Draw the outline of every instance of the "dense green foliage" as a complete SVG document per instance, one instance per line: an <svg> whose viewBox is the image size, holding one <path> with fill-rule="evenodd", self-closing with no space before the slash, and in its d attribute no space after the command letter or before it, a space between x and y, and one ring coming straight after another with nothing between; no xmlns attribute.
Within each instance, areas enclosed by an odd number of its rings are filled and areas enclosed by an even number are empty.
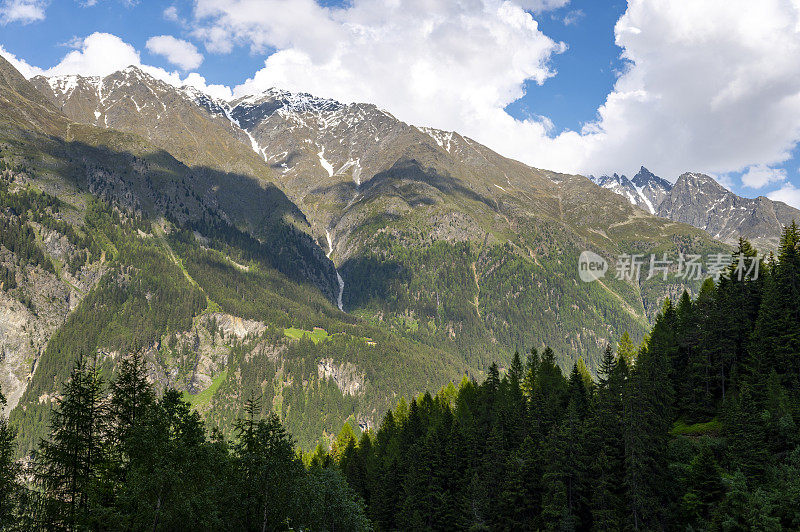
<svg viewBox="0 0 800 532"><path fill-rule="evenodd" d="M7 248L18 256L23 264L32 264L41 267L47 271L53 272L54 268L53 264L46 256L36 242L36 234L34 230L16 218L12 217L2 217L0 220L0 244Z"/></svg>
<svg viewBox="0 0 800 532"><path fill-rule="evenodd" d="M38 360L34 377L10 417L18 433L19 454L29 454L46 430L52 399L68 376L71 366L81 355L99 353L98 363L104 372L113 372L116 354L150 349L153 364L177 387L189 391L199 361L195 344L170 347L176 336L195 329L197 317L212 309L267 324L265 333L247 340L225 339L227 372L214 375L215 384L196 405L211 425L232 436L234 420L243 415L244 399L249 395L263 397L261 413L278 412L303 448L313 448L320 439L350 417L359 414L375 420L393 404L392 393L411 394L437 385L440 375L462 374L466 367L452 354L402 337L340 312L314 285L295 281L273 268L265 248L242 234L234 242L250 242L244 250L213 238L211 249L200 244L205 237L187 229L176 229L161 237L157 225L97 201L88 206L82 230L101 251L105 274L51 338ZM348 363L362 385L358 394L344 393L329 376L319 375L318 365L324 359L337 366ZM320 326L331 333L323 342L287 339L282 330L293 327L311 330ZM236 232L229 227L224 234Z"/></svg>
<svg viewBox="0 0 800 532"><path fill-rule="evenodd" d="M10 418L20 434L20 449L27 452L31 450L45 427L51 405L35 399L44 394L50 393L66 380L72 364L85 353L140 350L159 340L165 330L182 330L191 326L192 318L206 306L206 299L202 292L187 281L179 267L171 262L155 239L134 238L136 227L134 222L121 216L114 210L97 203L91 206L86 216L87 226L94 234L102 238L108 256L115 258L106 274L50 340L38 363L37 378L31 382L21 400L26 410L15 409ZM104 357L100 363L110 369L113 361Z"/></svg>
<svg viewBox="0 0 800 532"><path fill-rule="evenodd" d="M784 232L778 257L763 265L759 279L738 279L733 266L718 284L708 281L695 301L685 295L676 306L667 300L647 340L632 354L630 345L620 344L616 357L610 346L603 356L597 383L587 380L576 364L568 378L561 374L551 350L533 351L524 366L517 354L502 379L494 364L482 385L466 378L457 390L451 385L433 397L427 393L387 414L376 434L342 438L322 460L338 463L351 485L365 500L376 529L635 530L676 529L706 530L797 529L800 524L800 354L797 343L800 320L800 233L794 224ZM751 257L755 251L743 240L738 251Z"/></svg>
<svg viewBox="0 0 800 532"><path fill-rule="evenodd" d="M477 373L493 361L507 366L514 351L531 345L541 348L546 344L555 350L560 368L567 370L582 356L592 371L598 370L597 346L628 331L635 339L642 339L657 311L653 309L668 293L679 295L684 289L697 290L700 282L692 281L685 285L656 277L631 283L615 279L612 271L601 283L577 283L574 260L586 246L585 242L576 243L558 224L539 223L523 226L515 237L520 243L494 241L487 238L485 242L466 241L428 240L429 236L403 224L384 220L371 226L360 253L344 262L339 269L346 283L343 299L346 311L370 318L420 342L452 349ZM710 252L703 244L686 239L666 243L654 250L652 242L642 242L625 251L630 253L671 252Z"/></svg>
<svg viewBox="0 0 800 532"><path fill-rule="evenodd" d="M236 421L236 440L228 441L215 434L208 438L201 417L171 389L158 400L146 378L144 360L134 354L124 360L107 390L96 365L81 358L73 369L52 416L50 436L41 441L24 482L15 474L7 425L0 423L0 528L14 530L274 530L304 529L323 530L369 530L362 500L351 490L336 467L304 467L294 449L293 441L274 414L260 419L256 400L247 402L248 417Z"/></svg>

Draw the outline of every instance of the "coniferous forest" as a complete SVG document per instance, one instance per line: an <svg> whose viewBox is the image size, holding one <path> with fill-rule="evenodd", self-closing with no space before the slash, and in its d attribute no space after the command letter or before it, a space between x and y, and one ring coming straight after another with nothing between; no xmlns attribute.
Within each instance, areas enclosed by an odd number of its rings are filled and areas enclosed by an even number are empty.
<svg viewBox="0 0 800 532"><path fill-rule="evenodd" d="M274 414L261 419L259 398L251 398L231 438L209 430L175 390L157 397L145 376L143 359L134 352L108 380L87 357L76 364L51 417L49 434L26 461L14 462L14 432L0 420L0 518L5 528L24 530L491 530L792 530L800 527L800 231L794 223L784 231L778 253L762 262L757 279L737 277L734 262L717 283L708 279L694 300L686 293L676 302L666 301L649 335L638 348L625 335L617 346L606 347L596 380L577 364L565 377L551 348L515 356L507 370L492 364L483 383L469 379L397 404L376 430L356 435L347 424L331 446L304 455ZM736 253L754 258L756 250L743 239Z"/></svg>

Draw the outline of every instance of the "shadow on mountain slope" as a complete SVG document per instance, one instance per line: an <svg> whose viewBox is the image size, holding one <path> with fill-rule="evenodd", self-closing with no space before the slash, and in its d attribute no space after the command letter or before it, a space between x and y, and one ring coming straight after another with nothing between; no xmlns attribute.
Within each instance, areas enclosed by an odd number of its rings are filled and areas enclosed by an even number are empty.
<svg viewBox="0 0 800 532"><path fill-rule="evenodd" d="M0 131L0 143L8 145L39 168L63 178L80 191L88 192L110 203L123 206L154 222L162 217L180 227L196 230L222 242L237 238L239 245L260 249L260 258L294 281L312 283L334 302L338 289L334 265L310 235L309 225L302 211L274 184L261 182L251 177L202 166L188 167L176 160L165 150L155 149L137 136L73 124L68 131L69 141L53 135L44 135L11 127ZM55 188L64 188L54 180L50 180Z"/></svg>

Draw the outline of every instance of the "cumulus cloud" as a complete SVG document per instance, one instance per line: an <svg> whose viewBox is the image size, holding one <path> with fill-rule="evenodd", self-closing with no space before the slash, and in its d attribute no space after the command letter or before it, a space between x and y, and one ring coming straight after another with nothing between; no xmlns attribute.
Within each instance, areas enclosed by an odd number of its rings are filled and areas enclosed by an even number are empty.
<svg viewBox="0 0 800 532"><path fill-rule="evenodd" d="M5 0L0 5L0 24L4 25L13 22L19 22L25 24L45 19L45 11L48 2L45 0Z"/></svg>
<svg viewBox="0 0 800 532"><path fill-rule="evenodd" d="M177 7L173 5L166 8L163 12L163 17L167 20L177 22L179 19Z"/></svg>
<svg viewBox="0 0 800 532"><path fill-rule="evenodd" d="M235 89L236 95L257 92L273 86L305 91L346 101L368 101L388 109L405 120L413 123L463 131L473 136L485 126L498 134L516 122L503 111L504 107L523 95L522 83L526 80L542 83L555 73L549 63L551 55L565 51L565 46L544 35L535 20L519 3L488 0L474 2L436 2L380 0L358 0L341 9L323 8L312 0L285 1L281 0L249 1L198 0L195 13L199 24L195 34L204 40L210 50L224 52L242 44L254 52L279 49L266 59L264 68ZM541 122L531 122L529 127L541 138L547 127ZM277 11L286 16L275 17Z"/></svg>
<svg viewBox="0 0 800 532"><path fill-rule="evenodd" d="M0 45L0 54L4 57L27 78L39 75L47 76L75 74L85 76L105 76L133 65L138 67L155 78L177 87L192 86L205 93L217 98L228 100L233 97L231 89L223 85L209 84L203 76L193 72L183 77L177 72L171 72L164 69L143 64L139 53L133 46L114 35L105 33L94 33L83 39L79 39L75 44L75 49L66 54L59 63L48 69L33 66L6 50Z"/></svg>
<svg viewBox="0 0 800 532"><path fill-rule="evenodd" d="M787 159L800 138L800 26L800 3L796 0L675 0L667 2L632 0L614 28L615 39L627 64L596 114L578 130L557 133L548 117L533 116L519 121L505 112L504 107L523 96L527 81L542 85L556 73L552 60L569 49L540 31L535 15L566 5L569 0L473 0L457 2L432 2L425 0L353 0L340 7L324 7L314 0L195 0L190 30L212 53L228 53L239 47L266 56L264 67L232 90L236 96L261 91L273 86L344 100L374 102L409 123L459 131L500 152L537 167L588 174L616 172L634 173L642 163L661 176L673 179L688 169L725 177L743 172L743 184L754 189L785 180L786 173L774 167ZM111 34L92 34L47 73L75 73L103 75L141 61L136 49ZM229 87L208 84L201 76L142 66L155 76L177 85L186 83L219 97L231 97ZM189 55L173 62L186 70L199 59ZM16 58L19 68L31 76L37 69ZM164 17L171 18L178 11L166 9Z"/></svg>
<svg viewBox="0 0 800 532"><path fill-rule="evenodd" d="M1 44L0 46L0 54L14 66L24 77L29 78L38 75L43 74L44 70L31 65L24 60L7 51Z"/></svg>
<svg viewBox="0 0 800 532"><path fill-rule="evenodd" d="M774 200L781 201L796 208L800 209L800 190L790 183L786 183L783 187L768 194L769 198Z"/></svg>
<svg viewBox="0 0 800 532"><path fill-rule="evenodd" d="M203 55L199 53L196 47L191 43L187 41L178 39L169 35L162 35L149 38L146 43L146 47L151 53L164 56L170 63L177 66L183 70L188 70L198 68L203 60Z"/></svg>
<svg viewBox="0 0 800 532"><path fill-rule="evenodd" d="M131 65L141 65L140 56L134 47L113 34L96 32L88 36L78 43L75 49L66 54L57 65L45 71L45 75L78 74L86 76L105 76Z"/></svg>
<svg viewBox="0 0 800 532"><path fill-rule="evenodd" d="M255 53L270 53L263 68L234 91L239 94L261 90L273 85L293 90L303 90L347 101L370 101L388 109L407 122L460 131L506 155L539 167L584 173L635 172L641 164L672 180L686 169L721 174L740 172L754 165L770 165L786 160L800 134L800 3L785 0L724 0L659 2L632 0L614 30L616 42L628 64L595 116L578 131L567 131L554 136L545 118L514 119L503 110L507 105L522 96L526 80L542 84L555 72L548 61L566 48L542 33L527 9L538 11L566 5L565 1L519 0L514 1L426 2L419 0L355 0L342 8L324 8L312 0L195 0L195 33L211 52L228 52L240 45Z"/></svg>
<svg viewBox="0 0 800 532"><path fill-rule="evenodd" d="M524 9L536 12L541 12L556 9L564 6L568 4L570 0L518 0L517 3Z"/></svg>
<svg viewBox="0 0 800 532"><path fill-rule="evenodd" d="M226 100L231 100L233 97L232 89L227 86L220 84L208 84L205 78L197 73L191 73L187 76L178 82L180 83L171 82L173 85L178 86L186 85L191 86L215 98Z"/></svg>
<svg viewBox="0 0 800 532"><path fill-rule="evenodd" d="M765 165L755 165L748 168L748 170L743 174L741 179L744 186L756 189L762 188L771 183L785 181L787 177L787 173L784 169L776 168L771 168Z"/></svg>

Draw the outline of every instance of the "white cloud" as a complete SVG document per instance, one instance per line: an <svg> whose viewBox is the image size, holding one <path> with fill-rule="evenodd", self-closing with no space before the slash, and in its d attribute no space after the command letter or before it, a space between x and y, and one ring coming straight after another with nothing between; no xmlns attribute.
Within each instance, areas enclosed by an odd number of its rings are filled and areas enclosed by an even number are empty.
<svg viewBox="0 0 800 532"><path fill-rule="evenodd" d="M781 201L796 208L800 209L800 190L790 183L786 183L783 187L768 194L769 198L774 200Z"/></svg>
<svg viewBox="0 0 800 532"><path fill-rule="evenodd" d="M652 2L643 0L630 0L626 12L615 26L616 41L632 64L619 79L604 105L599 110L600 120L584 129L581 140L588 153L580 167L633 168L641 161L660 175L675 176L686 169L720 173L738 171L752 165L769 165L789 159L792 147L800 136L800 62L795 61L800 53L800 4L777 0L725 0Z"/></svg>
<svg viewBox="0 0 800 532"><path fill-rule="evenodd" d="M206 79L202 76L196 73L190 73L187 77L183 79L178 83L171 83L176 86L189 85L215 98L226 100L231 100L233 96L232 90L227 86L219 84L207 84Z"/></svg>
<svg viewBox="0 0 800 532"><path fill-rule="evenodd" d="M578 22L585 17L585 12L580 9L575 9L577 10L572 10L565 14L561 19L561 20L565 26L577 25Z"/></svg>
<svg viewBox="0 0 800 532"><path fill-rule="evenodd" d="M732 177L728 174L714 174L710 176L714 179L721 185L730 191L733 191L734 187L734 181Z"/></svg>
<svg viewBox="0 0 800 532"><path fill-rule="evenodd" d="M185 71L199 67L203 60L203 55L198 52L196 47L190 42L167 35L161 35L149 38L146 43L146 47L151 53L164 56L170 63L177 66Z"/></svg>
<svg viewBox="0 0 800 532"><path fill-rule="evenodd" d="M413 123L460 130L473 135L485 124L494 131L514 126L514 120L503 111L504 107L523 95L522 81L529 80L541 83L554 74L548 63L551 56L564 50L564 46L543 35L533 17L516 3L487 0L467 2L427 2L416 0L357 0L343 9L322 8L314 1L248 0L198 0L196 9L199 25L195 34L204 39L209 50L225 52L238 45L245 45L255 52L266 52L272 47L281 50L267 57L264 68L236 89L237 94L260 91L273 86L306 91L347 101L365 101L374 103ZM532 121L530 127L542 136L546 130L542 123Z"/></svg>
<svg viewBox="0 0 800 532"><path fill-rule="evenodd" d="M432 2L428 0L353 0L339 8L322 7L314 0L195 0L192 35L203 40L209 51L226 53L239 46L267 56L263 68L233 90L238 96L275 86L350 101L374 102L407 122L459 131L500 152L537 167L596 175L615 171L633 174L642 163L659 175L672 179L687 170L725 176L745 171L744 183L754 188L785 179L773 166L788 159L800 136L800 24L799 0L717 0L629 1L627 11L615 25L615 39L628 63L594 119L578 130L556 134L549 118L536 116L517 121L503 109L523 95L526 80L541 84L556 73L549 61L567 47L543 34L529 9L535 13L565 5L567 0L466 0L459 2ZM142 65L137 50L113 35L97 33L90 36L47 73L74 73L103 75L132 64ZM201 76L142 66L150 73L175 85L188 83L216 96L229 97L229 87L207 84ZM36 68L15 59L27 76L40 72Z"/></svg>
<svg viewBox="0 0 800 532"><path fill-rule="evenodd" d="M78 74L86 76L105 76L128 66L141 64L140 55L133 46L112 34L96 32L83 39L77 49L73 50L66 54L56 66L45 70L45 75Z"/></svg>
<svg viewBox="0 0 800 532"><path fill-rule="evenodd" d="M785 181L787 177L786 170L778 168L771 168L765 165L755 165L750 167L742 176L742 182L744 186L756 189L762 188L771 183Z"/></svg>
<svg viewBox="0 0 800 532"><path fill-rule="evenodd" d="M208 84L203 76L193 72L182 78L178 72L173 72L141 63L140 56L133 46L123 41L115 35L104 33L95 33L77 41L77 49L66 54L58 64L48 69L43 69L29 64L0 46L0 54L4 57L27 78L39 75L50 76L75 74L85 76L105 76L133 65L138 67L155 78L177 87L188 85L214 97L228 100L233 97L231 89L223 85Z"/></svg>
<svg viewBox="0 0 800 532"><path fill-rule="evenodd" d="M48 2L45 0L5 0L0 5L0 24L6 24L14 22L19 22L25 24L45 19L45 12Z"/></svg>
<svg viewBox="0 0 800 532"><path fill-rule="evenodd" d="M30 78L44 73L42 69L31 65L24 60L7 51L1 44L0 47L0 54L7 60L26 78Z"/></svg>
<svg viewBox="0 0 800 532"><path fill-rule="evenodd" d="M568 4L570 0L518 0L516 3L520 5L524 9L532 11L536 13L556 9L564 6Z"/></svg>
<svg viewBox="0 0 800 532"><path fill-rule="evenodd" d="M800 7L800 2L783 0L687 0L661 1L629 0L627 10L615 26L615 39L628 63L594 119L578 131L567 131L554 137L543 119L516 120L503 111L506 105L522 96L526 80L544 83L554 72L547 61L565 48L544 35L526 9L539 10L561 6L566 2L476 0L469 2L426 2L422 0L355 0L342 8L323 8L312 0L195 0L195 33L212 52L228 52L240 45L256 53L270 53L264 68L235 90L237 94L261 90L273 85L351 101L371 101L412 123L460 131L502 153L539 167L598 174L614 171L635 172L641 164L670 179L687 170L718 174L739 172L753 165L771 165L786 160L800 135Z"/></svg>
<svg viewBox="0 0 800 532"><path fill-rule="evenodd" d="M177 7L173 5L166 8L163 12L163 17L167 20L177 22L179 19Z"/></svg>

